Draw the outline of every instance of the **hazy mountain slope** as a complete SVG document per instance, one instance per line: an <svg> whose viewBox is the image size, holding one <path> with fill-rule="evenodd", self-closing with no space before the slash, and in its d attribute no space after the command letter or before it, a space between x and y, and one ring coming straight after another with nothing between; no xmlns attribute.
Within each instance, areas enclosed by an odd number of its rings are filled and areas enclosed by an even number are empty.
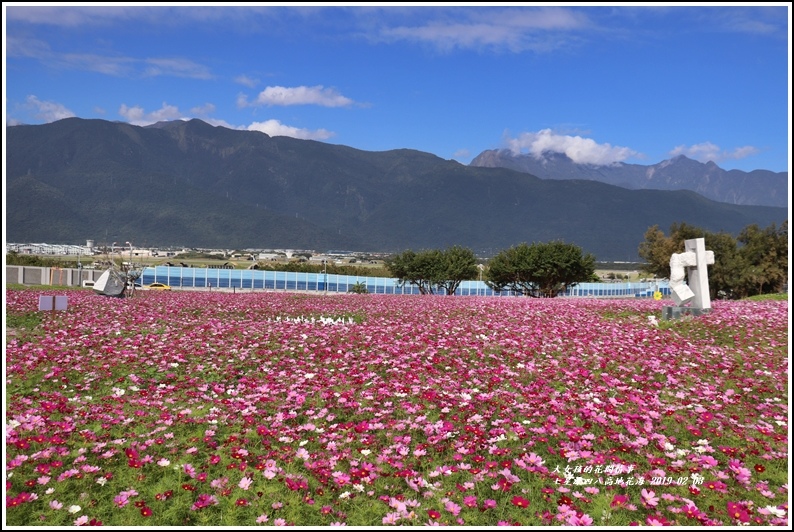
<svg viewBox="0 0 794 532"><path fill-rule="evenodd" d="M486 150L471 161L470 166L498 168L507 168L531 174L544 179L588 179L632 189L691 190L713 200L740 205L756 205L782 207L788 207L789 178L787 172L773 172L765 170L756 170L749 172L735 170L725 171L712 162L702 163L690 159L682 155L650 166L618 163L614 165L602 166L575 163L564 154L549 153L540 158L527 154L514 154L509 150Z"/></svg>
<svg viewBox="0 0 794 532"><path fill-rule="evenodd" d="M211 126L199 120L168 122L144 128L121 123L73 118L43 125L7 127L7 237L9 241L134 241L136 245L181 245L201 247L275 247L393 251L461 245L489 254L519 243L560 239L574 243L603 260L633 260L647 227L658 224L665 232L672 223L684 221L711 231L737 232L753 222L764 227L787 219L787 209L729 205L708 200L691 192L630 190L593 181L545 180L509 169L466 166L407 148L373 153L348 147ZM48 205L49 219L30 217L31 205Z"/></svg>

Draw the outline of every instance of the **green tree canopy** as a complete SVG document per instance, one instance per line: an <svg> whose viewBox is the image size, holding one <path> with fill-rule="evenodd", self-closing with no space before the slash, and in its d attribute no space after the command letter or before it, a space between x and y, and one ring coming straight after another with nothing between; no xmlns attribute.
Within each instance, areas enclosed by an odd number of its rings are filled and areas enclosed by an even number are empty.
<svg viewBox="0 0 794 532"><path fill-rule="evenodd" d="M469 280L477 278L479 271L477 267L477 258L473 251L470 249L459 246L452 246L441 253L443 265L440 278L437 281L437 286L444 289L447 295L453 295L463 280Z"/></svg>
<svg viewBox="0 0 794 532"><path fill-rule="evenodd" d="M684 223L679 224L673 223L670 229L670 236L666 237L656 224L645 232L645 241L640 244L638 252L639 256L644 259L646 263L640 270L657 277L666 279L670 277L670 259L672 254L683 252L684 240L705 237L706 231Z"/></svg>
<svg viewBox="0 0 794 532"><path fill-rule="evenodd" d="M741 298L762 294L780 292L788 282L788 241L787 220L779 228L774 224L763 230L754 224L744 228L737 239L726 232L713 233L685 224L672 224L669 238L655 225L645 232L645 241L640 244L638 253L646 262L643 271L661 278L670 278L669 262L672 254L684 252L684 240L704 238L706 249L714 252L715 263L708 267L709 289L712 298L722 297Z"/></svg>
<svg viewBox="0 0 794 532"><path fill-rule="evenodd" d="M489 287L498 291L508 289L535 297L554 297L559 293L581 282L595 281L595 258L590 254L584 254L578 246L560 241L546 243L537 243L530 245L523 243L500 252L489 262L486 281Z"/></svg>
<svg viewBox="0 0 794 532"><path fill-rule="evenodd" d="M773 224L765 229L761 229L755 224L748 226L739 234L738 239L743 268L735 290L743 296L780 292L788 283L788 240L787 221L778 228Z"/></svg>
<svg viewBox="0 0 794 532"><path fill-rule="evenodd" d="M449 295L453 295L462 281L476 278L478 272L474 253L469 249L458 246L454 246L445 250L432 249L416 252L408 250L386 260L386 266L394 277L398 279L401 286L408 284L413 284L417 286L422 294L433 294L442 289Z"/></svg>

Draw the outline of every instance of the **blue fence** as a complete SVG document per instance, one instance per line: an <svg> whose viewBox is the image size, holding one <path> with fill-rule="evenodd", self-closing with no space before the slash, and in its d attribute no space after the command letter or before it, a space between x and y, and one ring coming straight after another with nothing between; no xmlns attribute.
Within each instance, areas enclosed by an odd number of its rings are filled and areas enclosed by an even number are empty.
<svg viewBox="0 0 794 532"><path fill-rule="evenodd" d="M157 266L144 268L139 282L144 285L155 283L164 283L174 287L195 288L231 288L245 290L301 290L323 292L348 292L354 285L363 284L369 293L388 294L420 294L419 289L414 285L401 286L396 278L353 276L318 273L268 271ZM571 288L561 295L573 297L652 297L654 292L658 290L664 295L670 295L670 290L667 282L655 282L651 283L581 283ZM510 291L497 292L491 289L482 281L463 281L454 294L459 295L512 296L518 294Z"/></svg>

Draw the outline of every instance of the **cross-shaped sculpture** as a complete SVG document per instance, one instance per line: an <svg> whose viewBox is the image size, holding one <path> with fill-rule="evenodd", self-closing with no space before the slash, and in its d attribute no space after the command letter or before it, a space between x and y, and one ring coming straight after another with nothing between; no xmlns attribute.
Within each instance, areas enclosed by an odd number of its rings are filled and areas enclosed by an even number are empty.
<svg viewBox="0 0 794 532"><path fill-rule="evenodd" d="M669 283L674 301L679 308L691 302L691 309L697 309L697 313L710 311L711 304L708 281L707 265L714 264L714 251L706 250L704 238L685 240L685 252L672 255L670 261L671 274ZM664 315L675 316L679 312L673 312L671 307L665 307L671 310ZM683 282L685 274L690 286Z"/></svg>

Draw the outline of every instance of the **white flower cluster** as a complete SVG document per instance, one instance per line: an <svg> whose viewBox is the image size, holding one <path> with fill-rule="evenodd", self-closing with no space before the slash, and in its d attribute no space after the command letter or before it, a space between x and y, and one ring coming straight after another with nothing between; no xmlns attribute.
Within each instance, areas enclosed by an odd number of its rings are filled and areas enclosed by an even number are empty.
<svg viewBox="0 0 794 532"><path fill-rule="evenodd" d="M336 318L320 316L319 318L312 317L308 318L301 316L294 318L287 317L283 318L279 316L274 320L277 322L300 323L307 323L325 325L351 325L355 323L352 317L346 319L343 317Z"/></svg>

